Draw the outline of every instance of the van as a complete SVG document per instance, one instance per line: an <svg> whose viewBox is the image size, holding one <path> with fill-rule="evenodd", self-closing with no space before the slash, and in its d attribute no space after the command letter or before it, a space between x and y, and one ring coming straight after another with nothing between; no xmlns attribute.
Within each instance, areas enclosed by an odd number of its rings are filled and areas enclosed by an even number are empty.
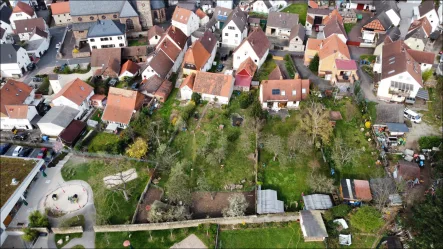
<svg viewBox="0 0 443 249"><path fill-rule="evenodd" d="M404 117L408 119L412 122L416 123L420 123L421 121L421 116L417 113L407 108L405 108L404 113Z"/></svg>

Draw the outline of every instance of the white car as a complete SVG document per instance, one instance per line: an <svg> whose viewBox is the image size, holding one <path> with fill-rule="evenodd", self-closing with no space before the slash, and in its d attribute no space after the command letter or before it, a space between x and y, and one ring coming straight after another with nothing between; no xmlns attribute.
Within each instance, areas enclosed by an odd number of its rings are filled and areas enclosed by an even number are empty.
<svg viewBox="0 0 443 249"><path fill-rule="evenodd" d="M23 147L21 146L17 146L14 150L12 154L12 156L17 157L19 154L23 149Z"/></svg>
<svg viewBox="0 0 443 249"><path fill-rule="evenodd" d="M60 41L59 43L56 44L56 49L59 49L61 45Z"/></svg>

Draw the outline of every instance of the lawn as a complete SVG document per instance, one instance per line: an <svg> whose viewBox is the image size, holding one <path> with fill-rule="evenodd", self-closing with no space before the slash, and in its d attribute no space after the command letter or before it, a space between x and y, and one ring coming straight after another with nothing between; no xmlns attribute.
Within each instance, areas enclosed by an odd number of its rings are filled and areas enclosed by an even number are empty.
<svg viewBox="0 0 443 249"><path fill-rule="evenodd" d="M96 233L95 248L121 248L124 241L129 239L133 248L169 248L176 243L179 242L188 236L194 234L199 237L208 248L215 248L215 228L209 229L209 236L207 236L205 229L193 228L183 228L185 229L161 230L151 231L129 232L100 233Z"/></svg>
<svg viewBox="0 0 443 249"><path fill-rule="evenodd" d="M99 109L97 109L91 117L90 119L98 122L101 122L101 118L103 113L103 110Z"/></svg>
<svg viewBox="0 0 443 249"><path fill-rule="evenodd" d="M274 224L266 224L263 226L282 226L280 227L252 228L237 230L222 230L219 236L220 240L219 242L220 248L325 248L324 244L321 242L304 242L302 233L300 228L300 224L296 222L292 222L290 223L281 223L280 225Z"/></svg>
<svg viewBox="0 0 443 249"><path fill-rule="evenodd" d="M281 11L283 12L294 13L299 15L299 21L304 27L306 20L307 12L308 8L308 4L304 3L296 3L290 5Z"/></svg>
<svg viewBox="0 0 443 249"><path fill-rule="evenodd" d="M148 179L147 167L146 163L138 162L131 162L137 171L138 178L127 183L130 190L130 198L128 202L125 201L121 192L112 192L109 190L104 190L104 194L99 194L105 187L101 178L104 175L102 171L104 164L109 162L102 160L93 160L84 158L72 157L65 165L62 169L62 176L65 181L72 180L82 180L87 182L92 186L94 194L94 201L97 211L97 216L100 220L99 223L119 224L123 224L131 221L133 215L140 195L143 191ZM111 175L118 172L104 172L107 174ZM114 198L116 201L112 202ZM110 204L116 204L113 206Z"/></svg>
<svg viewBox="0 0 443 249"><path fill-rule="evenodd" d="M365 60L371 62L369 63L373 63L376 60L377 56L368 54L364 54L360 56L360 60Z"/></svg>
<svg viewBox="0 0 443 249"><path fill-rule="evenodd" d="M0 182L2 186L0 193L0 206L3 206L32 170L36 166L36 161L11 158L5 158L1 158ZM11 182L14 177L19 183L18 185L12 185Z"/></svg>
<svg viewBox="0 0 443 249"><path fill-rule="evenodd" d="M57 248L58 249L62 248L71 240L75 238L80 238L82 237L82 233L75 233L71 234L55 234L55 237L54 237ZM60 239L64 240L62 244L58 244L57 241L61 240ZM67 240L66 241L66 236L69 236L69 239Z"/></svg>
<svg viewBox="0 0 443 249"><path fill-rule="evenodd" d="M344 26L346 33L349 34L353 28L356 24L357 23L345 23Z"/></svg>
<svg viewBox="0 0 443 249"><path fill-rule="evenodd" d="M271 54L269 54L266 60L258 71L254 76L253 80L258 81L267 80L269 75L276 67L277 66Z"/></svg>
<svg viewBox="0 0 443 249"><path fill-rule="evenodd" d="M125 145L123 140L121 139L119 135L109 133L101 132L100 132L92 139L88 146L88 152L104 152L114 154L123 154L124 152Z"/></svg>
<svg viewBox="0 0 443 249"><path fill-rule="evenodd" d="M377 236L373 235L374 236L368 235L364 235L356 234L358 235L352 234L352 244L349 246L343 246L342 244L341 248L353 248L357 249L368 248L372 248L373 243L377 240Z"/></svg>
<svg viewBox="0 0 443 249"><path fill-rule="evenodd" d="M141 46L148 45L148 42L147 44L146 38L143 40L128 40L128 44L129 48L131 46Z"/></svg>

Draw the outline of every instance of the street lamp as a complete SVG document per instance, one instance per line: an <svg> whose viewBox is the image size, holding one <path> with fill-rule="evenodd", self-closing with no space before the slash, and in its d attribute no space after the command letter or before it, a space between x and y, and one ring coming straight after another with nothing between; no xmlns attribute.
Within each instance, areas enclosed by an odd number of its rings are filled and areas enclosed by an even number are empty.
<svg viewBox="0 0 443 249"><path fill-rule="evenodd" d="M130 249L134 249L133 248L129 240L125 240L123 243L124 248L125 247L129 247Z"/></svg>

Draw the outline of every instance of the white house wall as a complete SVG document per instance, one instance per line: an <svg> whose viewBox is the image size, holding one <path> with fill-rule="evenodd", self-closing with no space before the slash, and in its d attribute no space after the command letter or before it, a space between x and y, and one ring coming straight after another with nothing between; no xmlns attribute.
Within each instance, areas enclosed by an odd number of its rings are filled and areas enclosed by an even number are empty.
<svg viewBox="0 0 443 249"><path fill-rule="evenodd" d="M217 0L216 2L217 6L224 7L224 8L233 9L233 1L231 0Z"/></svg>
<svg viewBox="0 0 443 249"><path fill-rule="evenodd" d="M44 40L36 50L28 50L27 52L28 56L30 56L32 55L36 57L40 57L48 50L49 46L50 45L48 40L46 39L44 39Z"/></svg>
<svg viewBox="0 0 443 249"><path fill-rule="evenodd" d="M8 34L12 34L13 32L11 25L5 22L1 21L0 22L0 27L5 30L5 33Z"/></svg>
<svg viewBox="0 0 443 249"><path fill-rule="evenodd" d="M62 88L62 87L59 80L51 80L49 81L54 94L57 94Z"/></svg>
<svg viewBox="0 0 443 249"><path fill-rule="evenodd" d="M156 35L154 36L150 39L149 40L149 44L152 45L157 45L161 37L160 35Z"/></svg>
<svg viewBox="0 0 443 249"><path fill-rule="evenodd" d="M1 72L3 77L13 77L19 75L21 78L22 74L21 68L23 68L26 73L27 69L27 65L31 63L30 59L27 55L26 50L22 48L18 48L20 49L17 52L17 63L15 63L1 64Z"/></svg>
<svg viewBox="0 0 443 249"><path fill-rule="evenodd" d="M137 72L134 74L130 73L132 72L126 71L118 77L121 81L122 79L123 81L124 77L133 77L137 75L139 73Z"/></svg>
<svg viewBox="0 0 443 249"><path fill-rule="evenodd" d="M181 100L190 100L192 96L193 91L188 86L184 86L184 87L180 89L180 92Z"/></svg>
<svg viewBox="0 0 443 249"><path fill-rule="evenodd" d="M71 19L70 13L66 13L62 14L52 15L53 16L55 25L63 25L70 24L72 21L72 17Z"/></svg>
<svg viewBox="0 0 443 249"><path fill-rule="evenodd" d="M249 42L245 42L241 47L237 48L237 49L233 55L233 69L236 70L238 69L241 63L249 57L253 60L256 65L259 65L260 58L257 56L255 52L252 48Z"/></svg>
<svg viewBox="0 0 443 249"><path fill-rule="evenodd" d="M422 39L412 38L412 37L406 40L405 41L406 45L408 45L411 49L420 51L424 51L425 45L425 44Z"/></svg>
<svg viewBox="0 0 443 249"><path fill-rule="evenodd" d="M413 92L412 90L409 96L410 97L415 98L416 95L421 86L408 72L405 72L401 73L385 79L382 79L379 84L377 92L377 97L384 100L389 100L394 96L388 92L391 85L391 81L395 81L405 83L412 84L413 86Z"/></svg>
<svg viewBox="0 0 443 249"><path fill-rule="evenodd" d="M38 125L42 134L55 137L60 135L59 134L64 130L65 127L62 127L51 123L38 123Z"/></svg>
<svg viewBox="0 0 443 249"><path fill-rule="evenodd" d="M231 21L223 27L222 34L222 44L223 46L232 47L237 47L247 35L247 30L240 31L233 21ZM229 29L229 27L234 27L234 29Z"/></svg>
<svg viewBox="0 0 443 249"><path fill-rule="evenodd" d="M425 15L429 21L432 27L432 32L436 30L438 26L440 21L436 11L434 10L432 10ZM420 18L422 18L421 16ZM441 16L441 13L440 14Z"/></svg>
<svg viewBox="0 0 443 249"><path fill-rule="evenodd" d="M398 26L400 22L401 19L396 12L392 9L391 9L387 11L386 10L386 14L390 19L394 26Z"/></svg>
<svg viewBox="0 0 443 249"><path fill-rule="evenodd" d="M114 36L96 37L92 38L88 38L88 42L91 50L95 48L92 48L95 46L97 50L98 49L101 49L103 45L104 46L114 45L115 48L123 47L127 47L126 34L123 35ZM108 38L108 40L106 41L101 41L102 38ZM117 39L120 37L122 39ZM120 45L122 44L123 46Z"/></svg>
<svg viewBox="0 0 443 249"><path fill-rule="evenodd" d="M191 15L189 18L187 23L186 24L173 20L172 21L172 25L180 29L185 35L189 37L193 32L199 28L200 19L195 13L191 13Z"/></svg>

